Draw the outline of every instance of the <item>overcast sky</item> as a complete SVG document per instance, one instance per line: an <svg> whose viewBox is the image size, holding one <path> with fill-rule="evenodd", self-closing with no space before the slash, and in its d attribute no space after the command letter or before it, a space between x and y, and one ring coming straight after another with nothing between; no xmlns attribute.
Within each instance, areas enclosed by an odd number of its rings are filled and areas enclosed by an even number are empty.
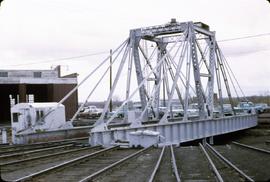
<svg viewBox="0 0 270 182"><path fill-rule="evenodd" d="M39 0L3 0L0 10L0 55L1 69L48 69L59 64L63 65L62 70L65 74L75 72L79 73L79 81L99 62L103 60L109 50L117 47L123 40L127 38L130 29L141 27L167 23L172 18L176 18L178 22L189 21L202 21L209 25L212 30L216 31L217 40L221 40L259 34L270 33L270 4L265 0L168 0L138 0L134 1L122 0L99 0L95 1L87 0L49 0L43 1ZM240 84L246 95L263 94L270 93L270 35L253 38L222 42L219 43ZM54 59L77 56L98 53L98 55L65 61L53 61ZM79 90L79 97L81 101L86 95L87 91L85 86Z"/></svg>

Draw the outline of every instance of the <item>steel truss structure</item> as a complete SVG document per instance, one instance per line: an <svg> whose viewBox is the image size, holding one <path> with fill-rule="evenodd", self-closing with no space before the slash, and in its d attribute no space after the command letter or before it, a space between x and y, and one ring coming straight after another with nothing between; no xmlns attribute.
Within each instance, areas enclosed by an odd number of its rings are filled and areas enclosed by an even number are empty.
<svg viewBox="0 0 270 182"><path fill-rule="evenodd" d="M113 84L106 100L103 112L90 133L90 143L93 145L103 145L107 146L118 140L129 140L128 131L145 130L159 131L165 138L166 143L177 143L239 130L255 126L257 122L256 116L252 115L237 116L234 110L233 116L225 117L223 106L224 102L223 98L228 96L232 109L234 105L230 89L232 86L238 96L239 89L242 94L240 86L237 91L235 84L239 85L219 47L215 38L215 32L209 30L209 26L203 23L186 22L180 23L173 19L171 22L161 25L135 29L130 30L129 38L120 45L113 53L113 60L97 82L93 87L85 102L85 104L103 80L110 67L118 61L118 68L114 78ZM125 99L117 111L108 117L109 104L116 92L116 87L125 88ZM118 115L121 110L130 111L125 113L125 121L131 124L127 127L110 129L108 126ZM172 108L177 99L179 107L183 110L181 117L174 118ZM107 63L108 57L96 67L74 90L78 88L81 84ZM194 119L190 116L189 109L192 104L196 106L199 114ZM140 112L132 107L132 101L135 100L136 94L140 102ZM157 122L151 126L142 124L150 120ZM73 121L84 104L79 109L72 119ZM64 98L58 103L62 103L72 92ZM136 84L132 83L134 75L136 78ZM218 114L214 109L218 107L220 108ZM218 94L214 100L214 93ZM126 69L126 73L122 72ZM133 88L135 84L137 87Z"/></svg>

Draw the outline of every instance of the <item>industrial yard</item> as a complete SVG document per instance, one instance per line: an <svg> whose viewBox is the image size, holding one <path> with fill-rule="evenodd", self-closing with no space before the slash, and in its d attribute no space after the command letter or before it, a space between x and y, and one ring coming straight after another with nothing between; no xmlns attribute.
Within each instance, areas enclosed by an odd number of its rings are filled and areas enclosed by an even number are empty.
<svg viewBox="0 0 270 182"><path fill-rule="evenodd" d="M270 21L269 0L263 2L217 1L211 0L207 2L170 0L166 3L152 0L146 2L139 0L132 4L124 1L65 1L65 5L59 1L15 1L0 0L0 181L23 181L44 182L51 181L76 182L97 181L101 182L152 181L160 182L235 181L263 182L270 181L270 112L269 57L270 27L266 22Z"/></svg>
<svg viewBox="0 0 270 182"><path fill-rule="evenodd" d="M224 181L268 181L270 178L269 174L270 156L270 110L258 115L259 118L257 127L250 129L214 137L213 141L207 140L196 140L178 145L169 145L162 147L151 146L144 148L127 148L127 146L122 144L106 148L99 146L91 146L88 142L88 137L84 137L29 144L17 145L0 144L0 160L1 176L4 181L49 181L57 179L57 181L218 181L221 179ZM8 135L9 143L11 140L10 134Z"/></svg>
<svg viewBox="0 0 270 182"><path fill-rule="evenodd" d="M2 179L9 181L49 181L53 180L62 181L162 181L201 181L217 181L218 179L210 162L209 157L224 181L268 181L270 178L269 174L270 156L270 129L259 128L252 129L229 135L214 137L214 144L210 146L207 144L203 145L201 140L177 146L168 146L159 148L153 147L142 149L129 149L116 146L105 149L101 147L92 147L88 145L87 137L74 140L25 145L5 146L1 146L0 161ZM227 159L234 167L234 168L218 157L217 153ZM241 143L254 148L248 148ZM253 149L258 148L262 150Z"/></svg>

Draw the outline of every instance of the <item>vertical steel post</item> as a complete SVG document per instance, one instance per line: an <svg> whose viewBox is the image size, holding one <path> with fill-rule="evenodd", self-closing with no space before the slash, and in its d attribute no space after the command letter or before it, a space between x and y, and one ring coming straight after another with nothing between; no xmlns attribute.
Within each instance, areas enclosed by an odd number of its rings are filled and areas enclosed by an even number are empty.
<svg viewBox="0 0 270 182"><path fill-rule="evenodd" d="M196 35L192 24L189 24L190 30L189 28L190 36L190 50L193 67L194 78L196 91L197 99L198 99L199 115L200 119L205 119L206 114L205 113L205 102L203 90L200 75L200 69L198 61L196 43L195 38L196 40Z"/></svg>
<svg viewBox="0 0 270 182"><path fill-rule="evenodd" d="M144 78L143 77L141 65L139 51L139 43L141 38L140 37L136 37L136 31L131 31L130 34L130 38L131 38L130 42L132 46L132 52L134 60L134 63L136 71L137 80L138 86L142 82ZM140 86L139 92L142 108L143 111L147 104L146 97L146 92L144 84L141 88Z"/></svg>
<svg viewBox="0 0 270 182"><path fill-rule="evenodd" d="M156 71L156 75L157 75L155 79L155 85L159 85L156 89L154 100L154 107L156 110L155 109L156 115L156 117L159 117L159 109L160 103L159 105L160 97L160 86L159 82L162 80L160 80L161 76L161 69L163 65L162 65L158 67ZM166 48L167 44L161 43L157 43L158 49L158 55L157 64L159 63L166 53Z"/></svg>
<svg viewBox="0 0 270 182"><path fill-rule="evenodd" d="M112 49L110 49L110 92L112 88ZM112 97L110 100L110 106L109 111L112 112Z"/></svg>
<svg viewBox="0 0 270 182"><path fill-rule="evenodd" d="M210 136L209 139L209 141L210 145L214 145L214 136Z"/></svg>
<svg viewBox="0 0 270 182"><path fill-rule="evenodd" d="M213 100L214 92L214 79L215 73L214 75L215 69L215 61L216 63L215 56L215 36L210 36L210 40L207 42L209 47L209 73L210 77L208 77L208 85L207 83L208 91L208 95L206 99L206 103L208 107L209 110L208 117L212 118L213 116L214 104Z"/></svg>

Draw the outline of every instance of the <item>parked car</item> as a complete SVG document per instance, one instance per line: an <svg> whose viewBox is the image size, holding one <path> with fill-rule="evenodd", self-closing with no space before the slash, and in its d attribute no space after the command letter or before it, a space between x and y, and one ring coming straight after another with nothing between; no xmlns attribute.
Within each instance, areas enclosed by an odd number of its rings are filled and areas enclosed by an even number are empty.
<svg viewBox="0 0 270 182"><path fill-rule="evenodd" d="M125 107L120 108L122 109L116 108L116 109L112 111L107 113L106 117L110 118L111 117L117 112L117 115L114 117L119 118L124 118L127 113L128 112L127 107L123 106Z"/></svg>
<svg viewBox="0 0 270 182"><path fill-rule="evenodd" d="M224 116L232 116L233 114L233 110L231 104L223 104L223 110ZM217 109L220 113L221 111L221 106L218 106Z"/></svg>
<svg viewBox="0 0 270 182"><path fill-rule="evenodd" d="M172 109L173 117L183 117L184 113L183 107L180 105L176 105L172 106Z"/></svg>
<svg viewBox="0 0 270 182"><path fill-rule="evenodd" d="M88 107L84 107L80 112L78 115L79 118L96 118L100 117L102 113L101 110L102 109L99 109L95 106L86 106Z"/></svg>
<svg viewBox="0 0 270 182"><path fill-rule="evenodd" d="M256 110L257 109L259 113L263 113L264 112L268 109L270 108L266 103L259 103L255 104L255 106Z"/></svg>
<svg viewBox="0 0 270 182"><path fill-rule="evenodd" d="M253 102L247 101L243 101L245 102L239 102L237 106L237 107L234 108L237 113L239 112L237 111L241 111L242 113L242 111L246 113L255 113L253 112L259 113L260 111L258 107L256 108Z"/></svg>

